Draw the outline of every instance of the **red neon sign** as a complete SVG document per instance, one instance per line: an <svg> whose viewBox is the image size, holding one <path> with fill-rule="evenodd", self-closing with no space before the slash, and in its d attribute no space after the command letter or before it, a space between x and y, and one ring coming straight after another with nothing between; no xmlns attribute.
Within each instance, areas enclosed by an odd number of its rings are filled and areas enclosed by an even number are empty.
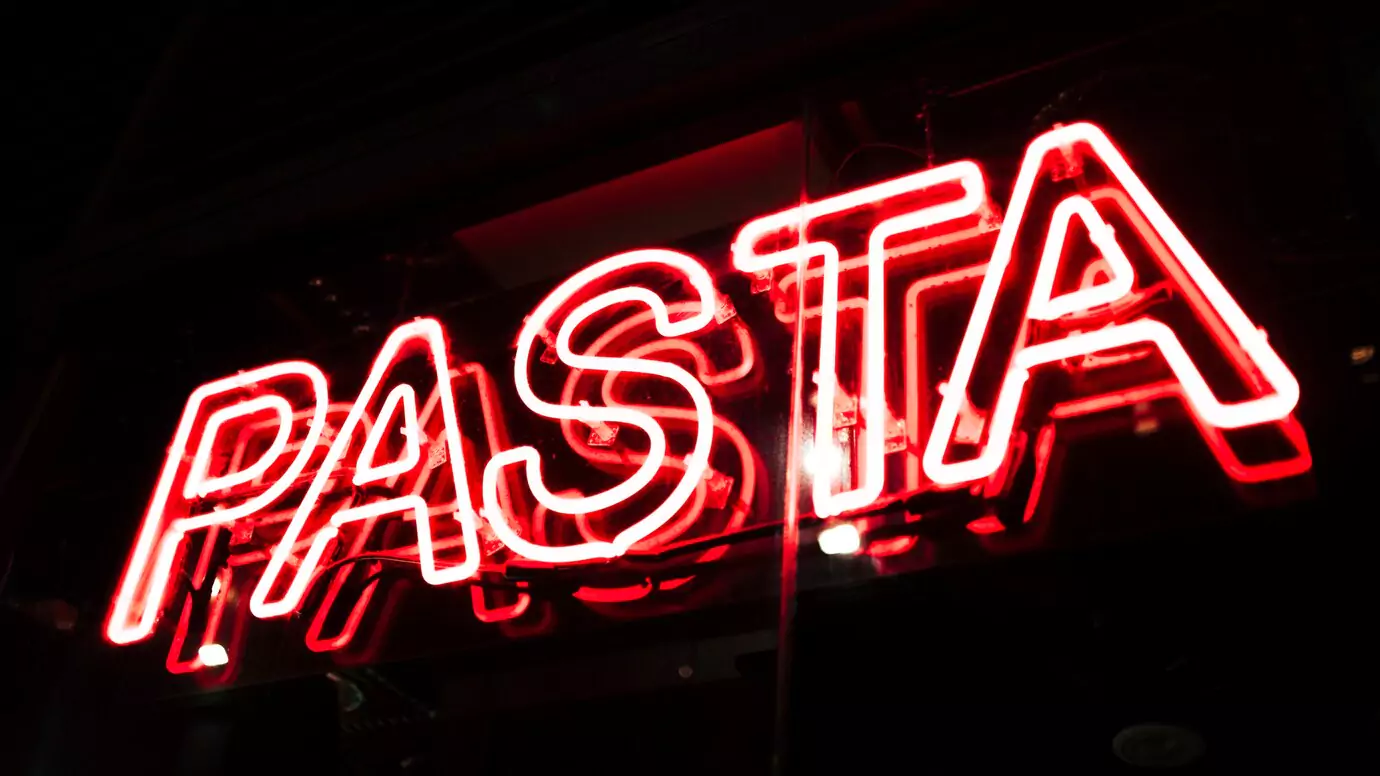
<svg viewBox="0 0 1380 776"><path fill-rule="evenodd" d="M319 577L325 590L308 622L307 645L318 652L348 647L373 606L383 560L414 562L427 585L468 584L475 619L504 627L542 609L523 583L496 592L481 585L512 560L554 566L595 563L745 526L765 489L760 459L741 427L714 406L746 396L763 380L757 339L699 260L670 250L647 249L610 256L574 274L544 298L524 321L514 347L513 388L525 411L560 430L563 442L607 487L552 486L538 446L510 444L494 380L479 364L452 364L446 332L437 320L415 319L390 333L353 404L330 404L325 375L306 361L270 365L202 386L189 397L111 607L105 636L118 645L148 638L168 601L181 603L167 665L171 672L196 672L232 661L243 619L228 610L231 584L253 581L248 610L266 620L299 611ZM811 512L822 519L865 513L883 496L986 483L973 492L999 493L1019 456L1032 455L1036 471L1024 517L1032 519L1060 421L1161 399L1178 398L1227 476L1246 483L1299 475L1312 466L1306 438L1291 413L1299 397L1294 376L1099 128L1079 123L1042 134L1027 149L1003 221L997 217L980 167L965 160L757 218L741 228L732 244L732 264L740 272L769 276L776 319L806 329L817 344L813 389ZM948 378L935 387L925 315L936 299L975 299ZM593 605L627 605L654 593L692 587L698 572L628 585L580 586L572 596ZM1270 427L1295 451L1281 460L1244 461L1227 432L1248 427ZM1080 387L1038 410L1027 406L1030 382L1055 369L1077 376ZM876 558L906 553L916 541L902 535L865 547ZM700 564L720 560L729 548L718 544L691 554ZM968 526L978 535L1003 530L996 517L983 517ZM888 370L904 377L897 396L887 395ZM891 282L903 300L899 313L886 306ZM856 447L840 446L840 424L853 430ZM1235 397L1222 389L1223 373L1236 376ZM733 345L711 352L703 343L713 336ZM983 389L977 374L995 375L995 390ZM1205 358L1228 366L1206 371Z"/></svg>

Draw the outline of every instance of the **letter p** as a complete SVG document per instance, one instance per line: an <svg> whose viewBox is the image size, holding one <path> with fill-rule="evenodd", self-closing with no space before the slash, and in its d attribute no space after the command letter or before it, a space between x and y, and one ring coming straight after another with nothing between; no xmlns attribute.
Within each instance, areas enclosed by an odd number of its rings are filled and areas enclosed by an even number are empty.
<svg viewBox="0 0 1380 776"><path fill-rule="evenodd" d="M183 538L191 531L230 523L264 510L282 496L302 474L324 429L328 399L326 379L317 367L304 361L289 361L262 367L202 385L191 394L182 414L136 540L114 598L105 629L106 639L118 645L146 639L152 632L165 600ZM245 444L250 429L278 428L267 448L247 462ZM276 465L291 457L284 469Z"/></svg>

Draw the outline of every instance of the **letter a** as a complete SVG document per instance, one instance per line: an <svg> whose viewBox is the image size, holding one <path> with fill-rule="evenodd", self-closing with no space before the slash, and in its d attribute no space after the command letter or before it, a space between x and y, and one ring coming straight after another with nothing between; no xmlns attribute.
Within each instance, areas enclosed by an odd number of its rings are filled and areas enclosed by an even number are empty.
<svg viewBox="0 0 1380 776"><path fill-rule="evenodd" d="M262 619L292 613L299 605L328 546L344 524L394 514L409 514L415 522L422 575L426 582L437 586L470 578L478 568L480 552L476 531L476 517L470 497L451 381L445 337L441 325L433 319L419 319L396 328L383 345L353 407L337 433L321 467L271 557L251 599L251 612ZM401 478L417 479L429 464L419 447L424 433L416 414L416 387L405 378L424 374L424 396L434 380L443 419L443 438L457 496L452 506L463 538L464 556L459 563L438 568L433 545L436 517L425 499L415 494ZM323 493L341 464L351 467L354 485L389 488L391 497L349 507L328 516L321 507ZM311 543L282 593L280 583L297 541L311 535ZM400 429L403 443L391 446L384 438L394 428ZM370 431L362 421L367 413L377 418Z"/></svg>
<svg viewBox="0 0 1380 776"><path fill-rule="evenodd" d="M1172 376L1151 384L1141 373L1122 372L1101 406L1118 406L1117 400L1149 385L1163 385L1180 396L1220 460L1220 431L1289 420L1300 391L1295 377L1099 128L1082 123L1057 128L1036 139L1027 149L1004 222L942 400L923 459L924 472L936 483L952 486L987 478L1000 468L1027 402L1027 382L1036 367L1083 363L1083 375L1093 371L1095 358L1113 351L1158 354ZM1086 233L1109 277L1105 282L1057 290L1061 273L1077 278L1084 267L1059 265L1070 256L1069 236ZM1198 361L1213 347L1239 378L1240 388L1226 401L1209 385ZM954 437L959 415L969 401L986 410L984 435L968 458L954 448L968 446ZM1277 477L1308 468L1307 451L1300 435L1290 438L1301 452ZM1125 358L1104 359L1096 377L1124 365ZM1262 479L1250 473L1227 469L1240 480ZM1134 268L1128 252L1142 259ZM1197 360L1184 348L1191 341Z"/></svg>

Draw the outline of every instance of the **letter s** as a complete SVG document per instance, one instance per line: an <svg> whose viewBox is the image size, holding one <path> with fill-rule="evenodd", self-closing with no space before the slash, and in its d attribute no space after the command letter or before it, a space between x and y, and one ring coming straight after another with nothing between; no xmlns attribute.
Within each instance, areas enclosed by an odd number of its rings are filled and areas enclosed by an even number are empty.
<svg viewBox="0 0 1380 776"><path fill-rule="evenodd" d="M483 514L501 540L517 554L539 562L564 563L619 556L670 521L693 494L708 465L714 425L711 401L701 382L679 366L658 360L588 355L572 352L571 337L587 321L610 308L631 303L645 305L652 313L657 332L664 337L680 337L712 324L716 298L711 276L701 264L687 255L667 250L649 249L628 252L603 259L569 278L542 301L525 322L517 342L514 377L520 398L535 414L552 419L633 426L644 432L649 439L645 458L628 479L599 493L575 497L554 494L543 481L538 451L528 445L501 451L490 460L483 474ZM554 404L537 397L528 375L534 347L564 311L554 342L559 361L575 369L629 373L664 378L681 386L689 396L696 417L694 443L679 481L660 504L610 540L555 547L535 544L521 537L499 505L498 488L502 468L521 463L534 498L551 512L574 516L606 509L632 498L649 485L663 466L667 448L666 433L649 414L627 407ZM649 271L680 275L694 291L699 307L688 317L672 322L666 301L654 291L635 285L624 285L603 292L573 307L576 295L588 288L607 287L614 278L645 274Z"/></svg>

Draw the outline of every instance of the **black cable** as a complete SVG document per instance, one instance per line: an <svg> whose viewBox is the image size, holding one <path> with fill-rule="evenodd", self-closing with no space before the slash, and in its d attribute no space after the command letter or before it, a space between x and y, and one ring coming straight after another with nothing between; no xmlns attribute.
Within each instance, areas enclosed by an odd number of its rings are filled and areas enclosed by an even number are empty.
<svg viewBox="0 0 1380 776"><path fill-rule="evenodd" d="M900 151L911 155L929 164L929 157L917 150L903 145L885 142L868 142L860 145L848 152L836 167L831 178L831 182L836 182L848 163L861 152L870 149L884 149Z"/></svg>
<svg viewBox="0 0 1380 776"><path fill-rule="evenodd" d="M420 560L383 552L374 552L372 553L364 553L335 561L322 567L317 571L315 576L321 576L337 568L359 562L370 561L390 562L407 565L421 566Z"/></svg>
<svg viewBox="0 0 1380 776"><path fill-rule="evenodd" d="M621 557L630 561L647 562L655 563L717 547L773 536L782 530L784 523L780 520L709 537L677 543L656 552L628 553Z"/></svg>

